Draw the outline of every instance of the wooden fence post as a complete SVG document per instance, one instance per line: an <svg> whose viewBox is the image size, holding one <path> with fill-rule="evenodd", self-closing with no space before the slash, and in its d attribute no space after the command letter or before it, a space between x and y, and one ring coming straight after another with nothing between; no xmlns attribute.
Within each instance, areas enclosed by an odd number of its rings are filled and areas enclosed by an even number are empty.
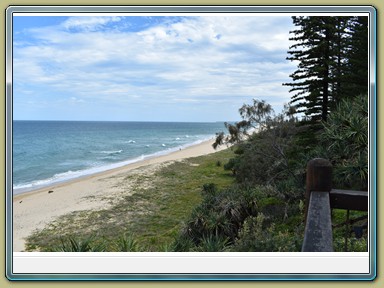
<svg viewBox="0 0 384 288"><path fill-rule="evenodd" d="M306 200L305 218L307 218L308 207L311 191L326 192L330 192L332 189L332 165L329 160L324 159L320 158L314 158L307 163L306 180L306 192L305 196Z"/></svg>
<svg viewBox="0 0 384 288"><path fill-rule="evenodd" d="M306 199L305 229L302 250L304 252L333 252L333 241L331 216L330 199L329 195L332 188L332 165L328 160L317 158L308 162L307 166Z"/></svg>

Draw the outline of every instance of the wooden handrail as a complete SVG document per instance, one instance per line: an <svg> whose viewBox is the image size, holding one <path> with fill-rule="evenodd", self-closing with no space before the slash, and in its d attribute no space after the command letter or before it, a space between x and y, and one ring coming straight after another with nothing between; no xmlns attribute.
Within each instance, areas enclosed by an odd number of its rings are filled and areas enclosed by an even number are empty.
<svg viewBox="0 0 384 288"><path fill-rule="evenodd" d="M333 243L332 226L329 193L313 191L310 198L306 225L304 239L302 247L302 252L333 252Z"/></svg>
<svg viewBox="0 0 384 288"><path fill-rule="evenodd" d="M331 209L334 208L350 210L368 211L368 191L360 191L332 189L332 165L327 159L316 158L308 162L307 167L306 190L305 233L302 248L302 252L333 252L333 237L332 232Z"/></svg>
<svg viewBox="0 0 384 288"><path fill-rule="evenodd" d="M331 208L332 208L361 211L368 211L368 191L340 190L342 189L332 189L330 192L330 202Z"/></svg>

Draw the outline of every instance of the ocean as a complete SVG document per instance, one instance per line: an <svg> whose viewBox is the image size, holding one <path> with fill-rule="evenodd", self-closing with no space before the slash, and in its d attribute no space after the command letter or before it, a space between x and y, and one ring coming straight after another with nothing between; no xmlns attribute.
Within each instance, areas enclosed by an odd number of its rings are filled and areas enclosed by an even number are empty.
<svg viewBox="0 0 384 288"><path fill-rule="evenodd" d="M167 154L202 142L215 137L216 132L224 131L224 126L222 122L208 123L164 122L109 122L87 121L13 121L13 147L12 151L13 175L13 193L18 194L42 187L119 167L149 158Z"/></svg>

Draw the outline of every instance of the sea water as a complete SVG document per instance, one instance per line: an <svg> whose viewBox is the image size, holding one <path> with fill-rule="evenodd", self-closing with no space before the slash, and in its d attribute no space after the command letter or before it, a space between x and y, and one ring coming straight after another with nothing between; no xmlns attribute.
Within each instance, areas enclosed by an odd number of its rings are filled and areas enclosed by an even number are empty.
<svg viewBox="0 0 384 288"><path fill-rule="evenodd" d="M170 153L202 142L215 137L215 133L225 130L223 123L150 122L123 122L69 121L13 121L12 164L13 193L17 194L38 188L119 167L142 160Z"/></svg>

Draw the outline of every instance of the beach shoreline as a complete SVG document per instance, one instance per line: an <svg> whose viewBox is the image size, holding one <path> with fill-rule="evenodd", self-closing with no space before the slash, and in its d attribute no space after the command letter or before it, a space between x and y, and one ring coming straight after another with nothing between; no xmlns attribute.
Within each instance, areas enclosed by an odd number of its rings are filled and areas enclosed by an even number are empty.
<svg viewBox="0 0 384 288"><path fill-rule="evenodd" d="M210 154L228 148L225 145L221 146L215 151L212 146L214 139L210 139L201 143L167 154L153 157L108 170L43 187L30 191L13 195L13 252L20 252L25 250L25 238L32 234L36 230L42 229L47 225L59 217L75 211L101 209L109 206L111 202L116 201L130 191L121 188L119 184L129 175L141 174L150 175L165 165L188 158Z"/></svg>

